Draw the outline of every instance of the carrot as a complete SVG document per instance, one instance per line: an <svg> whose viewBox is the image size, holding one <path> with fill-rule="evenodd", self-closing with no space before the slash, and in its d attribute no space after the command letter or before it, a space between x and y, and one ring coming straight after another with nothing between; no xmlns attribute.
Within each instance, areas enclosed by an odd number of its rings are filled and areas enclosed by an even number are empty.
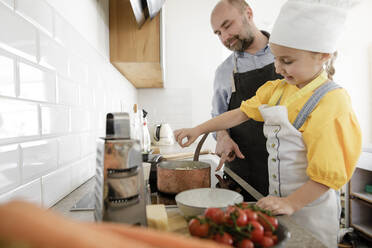
<svg viewBox="0 0 372 248"><path fill-rule="evenodd" d="M98 224L87 224L91 227L95 229L110 233L116 233L126 237L141 241L142 242L164 248L219 248L230 247L208 240L204 240L196 238L183 236L183 235L150 229L142 227L126 226L128 225L109 223L102 223Z"/></svg>
<svg viewBox="0 0 372 248"><path fill-rule="evenodd" d="M63 248L67 247L72 248L128 248L136 247L139 248L153 248L157 247L148 243L142 242L123 235L118 235L114 233L101 232L99 229L91 228L87 228L87 225L82 223L73 221L58 215L50 211L45 210L29 203L16 201L4 205L0 205L0 240L6 244L21 244L25 247L50 248Z"/></svg>

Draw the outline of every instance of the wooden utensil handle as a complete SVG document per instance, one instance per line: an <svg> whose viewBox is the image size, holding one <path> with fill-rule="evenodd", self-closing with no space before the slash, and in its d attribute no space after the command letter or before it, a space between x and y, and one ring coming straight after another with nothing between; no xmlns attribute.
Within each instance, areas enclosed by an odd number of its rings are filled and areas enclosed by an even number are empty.
<svg viewBox="0 0 372 248"><path fill-rule="evenodd" d="M166 160L174 160L179 159L190 158L194 156L194 153L188 152L190 153L181 153L173 154L163 155L163 159ZM209 150L204 150L200 152L200 155L207 154L211 153L210 152Z"/></svg>

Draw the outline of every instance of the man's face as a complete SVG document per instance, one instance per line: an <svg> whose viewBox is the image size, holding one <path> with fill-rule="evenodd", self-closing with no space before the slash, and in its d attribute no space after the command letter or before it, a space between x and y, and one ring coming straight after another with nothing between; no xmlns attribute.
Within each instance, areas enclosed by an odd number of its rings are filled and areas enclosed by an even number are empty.
<svg viewBox="0 0 372 248"><path fill-rule="evenodd" d="M229 49L233 51L245 51L252 44L254 40L254 36L251 30L251 27L246 15L245 15L233 6L227 3L223 2L216 6L212 13L211 18L211 22L212 28L214 32L219 38L224 45Z"/></svg>

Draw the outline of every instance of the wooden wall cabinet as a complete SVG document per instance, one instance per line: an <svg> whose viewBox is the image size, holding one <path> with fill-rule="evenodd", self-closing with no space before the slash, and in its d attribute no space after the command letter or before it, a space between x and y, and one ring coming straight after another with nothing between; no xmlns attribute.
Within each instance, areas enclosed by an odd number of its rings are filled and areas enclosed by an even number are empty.
<svg viewBox="0 0 372 248"><path fill-rule="evenodd" d="M161 60L161 46L160 23L160 13L150 21L148 18L139 30L131 7L130 0L109 0L109 21L110 43L110 62L137 88L162 88L163 84Z"/></svg>
<svg viewBox="0 0 372 248"><path fill-rule="evenodd" d="M363 152L358 162L357 167L348 185L349 189L349 206L350 226L359 231L368 237L372 239L372 194L366 192L365 187L367 184L372 185L372 151L368 152Z"/></svg>

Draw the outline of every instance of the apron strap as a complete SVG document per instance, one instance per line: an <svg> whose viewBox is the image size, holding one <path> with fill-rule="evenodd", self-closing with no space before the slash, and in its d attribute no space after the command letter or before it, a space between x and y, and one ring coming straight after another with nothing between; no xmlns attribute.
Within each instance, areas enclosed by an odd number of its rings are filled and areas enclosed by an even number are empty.
<svg viewBox="0 0 372 248"><path fill-rule="evenodd" d="M325 94L335 89L341 88L340 86L333 82L329 82L322 85L318 88L308 100L302 108L293 124L294 127L298 130L304 123L310 114L314 109Z"/></svg>

